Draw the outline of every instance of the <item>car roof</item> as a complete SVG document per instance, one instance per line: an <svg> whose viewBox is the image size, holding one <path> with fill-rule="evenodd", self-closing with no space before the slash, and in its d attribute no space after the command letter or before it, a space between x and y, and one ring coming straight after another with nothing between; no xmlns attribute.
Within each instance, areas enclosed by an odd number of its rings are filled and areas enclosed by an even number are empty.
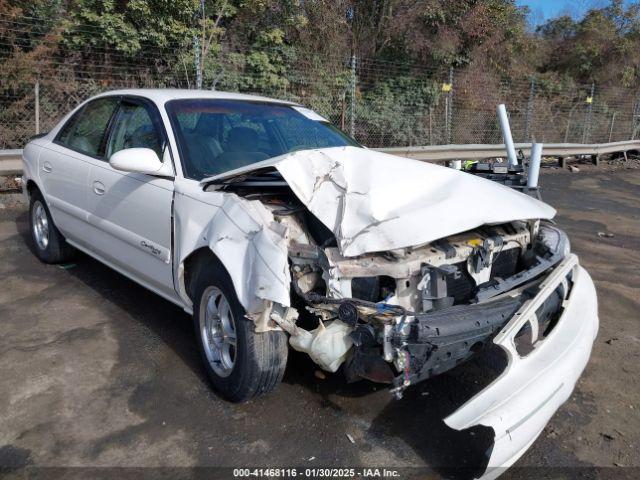
<svg viewBox="0 0 640 480"><path fill-rule="evenodd" d="M298 103L270 98L262 96L229 92L206 90L178 89L119 89L104 92L94 98L111 95L125 95L138 96L150 99L158 105L162 105L170 100L185 99L221 99L234 100L257 101L282 104L287 105L298 105Z"/></svg>

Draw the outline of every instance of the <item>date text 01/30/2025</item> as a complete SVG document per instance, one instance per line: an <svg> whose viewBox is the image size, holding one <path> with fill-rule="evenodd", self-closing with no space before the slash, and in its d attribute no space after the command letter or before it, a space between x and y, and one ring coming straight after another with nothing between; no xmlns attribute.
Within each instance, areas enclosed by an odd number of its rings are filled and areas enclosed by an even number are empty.
<svg viewBox="0 0 640 480"><path fill-rule="evenodd" d="M400 473L397 469L379 468L297 468L242 468L233 470L233 478L240 478L262 477L273 478L292 478L296 477L307 478L400 478Z"/></svg>

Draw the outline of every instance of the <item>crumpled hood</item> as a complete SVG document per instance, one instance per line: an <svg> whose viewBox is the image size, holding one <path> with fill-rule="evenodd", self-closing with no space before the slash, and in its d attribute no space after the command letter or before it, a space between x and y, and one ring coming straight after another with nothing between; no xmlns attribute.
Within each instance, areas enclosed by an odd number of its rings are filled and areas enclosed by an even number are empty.
<svg viewBox="0 0 640 480"><path fill-rule="evenodd" d="M457 170L355 147L340 147L296 152L285 157L275 165L296 195L319 220L335 233L341 253L345 256L355 256L366 253L420 245L487 224L496 224L525 219L551 219L556 213L552 207L506 186Z"/></svg>
<svg viewBox="0 0 640 480"><path fill-rule="evenodd" d="M299 151L253 165L254 169L271 165L277 169L295 194L318 219L335 234L342 255L349 256L420 245L487 224L498 224L517 220L553 218L556 212L552 207L506 186L457 170L361 148L351 147L336 147L323 149Z"/></svg>

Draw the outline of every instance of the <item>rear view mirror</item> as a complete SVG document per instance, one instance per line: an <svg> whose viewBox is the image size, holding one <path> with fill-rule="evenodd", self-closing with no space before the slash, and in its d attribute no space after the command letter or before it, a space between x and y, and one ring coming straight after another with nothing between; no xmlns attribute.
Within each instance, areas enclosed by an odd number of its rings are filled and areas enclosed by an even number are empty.
<svg viewBox="0 0 640 480"><path fill-rule="evenodd" d="M122 171L145 174L163 177L173 177L174 175L170 165L166 162L162 162L154 150L147 148L128 148L117 152L112 155L109 160L110 165L115 169Z"/></svg>

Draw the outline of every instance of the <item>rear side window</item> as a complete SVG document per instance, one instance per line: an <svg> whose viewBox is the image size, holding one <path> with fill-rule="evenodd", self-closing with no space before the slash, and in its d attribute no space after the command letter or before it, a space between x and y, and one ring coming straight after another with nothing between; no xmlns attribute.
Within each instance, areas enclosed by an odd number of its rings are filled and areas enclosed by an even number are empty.
<svg viewBox="0 0 640 480"><path fill-rule="evenodd" d="M107 149L107 157L121 150L129 148L148 148L154 150L160 159L162 156L162 142L148 110L145 106L138 104L123 102L115 118Z"/></svg>
<svg viewBox="0 0 640 480"><path fill-rule="evenodd" d="M109 97L94 100L89 103L79 112L68 121L57 136L56 141L66 147L79 152L95 157L104 157L104 146L105 132L108 126L110 120L118 104L118 98Z"/></svg>

